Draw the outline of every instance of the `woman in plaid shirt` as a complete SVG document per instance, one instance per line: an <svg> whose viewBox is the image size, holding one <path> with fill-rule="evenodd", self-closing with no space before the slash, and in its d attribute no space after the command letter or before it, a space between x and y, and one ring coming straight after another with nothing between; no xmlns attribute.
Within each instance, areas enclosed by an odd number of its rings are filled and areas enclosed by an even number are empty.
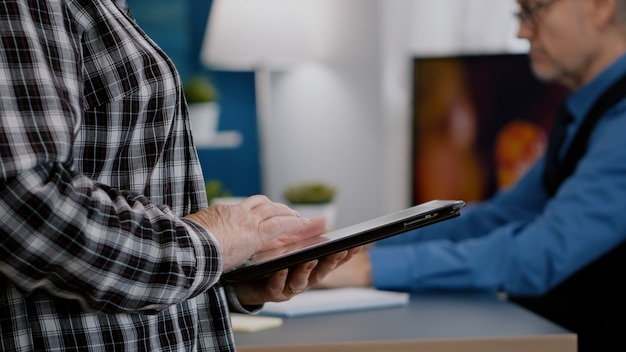
<svg viewBox="0 0 626 352"><path fill-rule="evenodd" d="M60 351L81 350L132 351L235 350L228 310L251 312L267 301L282 301L314 284L328 272L352 256L354 251L341 253L317 262L306 263L291 272L281 271L262 283L223 287L218 280L222 271L242 262L257 250L323 232L324 221L301 219L292 209L257 195L238 205L207 207L201 171L192 140L186 106L176 70L164 53L137 27L123 0L4 0L0 6L0 351Z"/></svg>

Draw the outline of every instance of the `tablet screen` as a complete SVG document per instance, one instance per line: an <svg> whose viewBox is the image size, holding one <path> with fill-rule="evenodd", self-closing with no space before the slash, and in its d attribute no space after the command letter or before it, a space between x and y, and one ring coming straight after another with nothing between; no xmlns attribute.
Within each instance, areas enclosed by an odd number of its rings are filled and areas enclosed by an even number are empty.
<svg viewBox="0 0 626 352"><path fill-rule="evenodd" d="M341 251L405 232L420 227L460 215L459 211L464 205L464 201L454 200L434 200L377 218L326 233L322 235L256 254L243 264L224 273L222 278L227 281L239 281L270 274L278 270Z"/></svg>

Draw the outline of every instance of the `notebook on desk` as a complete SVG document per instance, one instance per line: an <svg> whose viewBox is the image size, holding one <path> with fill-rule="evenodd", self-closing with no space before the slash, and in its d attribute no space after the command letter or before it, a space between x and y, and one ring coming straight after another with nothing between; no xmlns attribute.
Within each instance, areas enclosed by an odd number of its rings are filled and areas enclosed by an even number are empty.
<svg viewBox="0 0 626 352"><path fill-rule="evenodd" d="M460 209L466 204L461 200L433 200L412 207L377 218L330 232L323 235L257 254L252 257L244 264L223 273L222 280L232 283L263 278L277 271L310 261L321 257L366 244L455 217L460 215Z"/></svg>
<svg viewBox="0 0 626 352"><path fill-rule="evenodd" d="M332 313L385 308L404 306L409 303L410 295L404 292L383 291L372 288L364 288L349 287L345 288L311 290L295 296L288 301L280 302L266 302L260 314L269 316L282 317L291 317Z"/></svg>

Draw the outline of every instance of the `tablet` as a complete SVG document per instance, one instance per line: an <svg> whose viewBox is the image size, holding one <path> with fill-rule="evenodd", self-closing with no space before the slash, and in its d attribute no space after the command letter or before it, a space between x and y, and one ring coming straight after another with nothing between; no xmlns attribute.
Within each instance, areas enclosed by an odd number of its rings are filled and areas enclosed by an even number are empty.
<svg viewBox="0 0 626 352"><path fill-rule="evenodd" d="M433 200L397 212L340 229L326 233L322 235L256 254L243 264L227 271L222 274L222 280L232 283L263 278L277 271L310 261L315 259L369 243L458 216L465 203L459 200Z"/></svg>

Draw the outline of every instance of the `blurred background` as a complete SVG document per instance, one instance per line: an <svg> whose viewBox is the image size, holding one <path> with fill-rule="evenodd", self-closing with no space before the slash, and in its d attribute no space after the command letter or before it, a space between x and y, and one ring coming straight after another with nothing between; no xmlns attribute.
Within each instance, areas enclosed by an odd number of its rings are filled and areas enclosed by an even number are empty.
<svg viewBox="0 0 626 352"><path fill-rule="evenodd" d="M528 44L516 38L515 0L127 0L138 23L172 58L192 96L191 85L200 78L211 86L209 96L196 100L211 104L191 122L210 196L242 197L262 193L277 201L285 201L285 190L294 183L314 181L329 184L334 189L335 226L342 227L434 198L484 199L500 188L510 186L543 151L544 135L554 108L566 92L560 87L547 86L534 80L525 59Z"/></svg>

